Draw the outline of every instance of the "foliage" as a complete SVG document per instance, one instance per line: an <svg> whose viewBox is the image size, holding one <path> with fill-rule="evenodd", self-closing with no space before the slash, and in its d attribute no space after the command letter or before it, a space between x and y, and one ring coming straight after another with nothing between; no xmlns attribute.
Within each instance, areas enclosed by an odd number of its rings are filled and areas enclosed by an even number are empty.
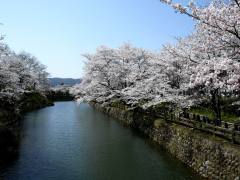
<svg viewBox="0 0 240 180"><path fill-rule="evenodd" d="M193 107L188 111L197 115L202 115L207 116L210 120L214 120L215 118L214 110L213 112L211 109L200 107ZM234 122L239 121L239 116L235 115L237 114L222 111L221 116L222 116L222 120L229 122Z"/></svg>
<svg viewBox="0 0 240 180"><path fill-rule="evenodd" d="M234 0L227 2L222 0L216 1L212 1L207 7L199 7L191 1L187 8L180 4L174 3L170 0L160 0L164 3L167 4L182 14L186 14L195 20L195 31L187 37L183 38L178 38L178 42L174 45L168 44L163 47L159 53L155 53L126 44L116 49L109 48L103 46L97 49L96 54L84 55L87 59L85 74L82 84L74 87L71 91L83 100L88 101L92 100L104 103L117 98L132 106L139 104L144 108L156 105L163 102L169 102L181 107L190 107L201 103L210 99L211 108L214 113L216 118L221 119L222 97L232 97L239 92L240 88L240 4L239 0Z"/></svg>
<svg viewBox="0 0 240 180"><path fill-rule="evenodd" d="M9 47L3 42L3 39L0 40L0 99L8 97L7 99L11 101L15 101L14 98L17 99L22 94L26 92L35 91L42 92L48 88L47 78L49 74L46 71L46 67L39 62L36 58L28 53L24 52L17 54L15 52L11 51Z"/></svg>

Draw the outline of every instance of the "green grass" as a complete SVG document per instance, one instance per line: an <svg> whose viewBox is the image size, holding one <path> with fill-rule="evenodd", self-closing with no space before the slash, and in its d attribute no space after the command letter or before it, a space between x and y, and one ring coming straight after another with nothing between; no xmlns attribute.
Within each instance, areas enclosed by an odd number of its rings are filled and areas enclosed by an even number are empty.
<svg viewBox="0 0 240 180"><path fill-rule="evenodd" d="M189 111L189 112L199 115L203 115L208 117L209 119L214 120L215 116L213 111L210 109L203 108L199 107L193 107L195 108L191 108ZM222 119L223 121L232 122L239 121L240 119L240 117L239 117L234 114L226 113L227 112L222 112L221 115L222 115Z"/></svg>
<svg viewBox="0 0 240 180"><path fill-rule="evenodd" d="M214 113L210 110L209 110L202 108L198 107L200 108L195 107L193 109L192 107L189 111L190 113L194 113L194 114L207 116L209 119L214 119Z"/></svg>
<svg viewBox="0 0 240 180"><path fill-rule="evenodd" d="M233 114L226 113L222 113L222 118L224 121L231 122L235 122L240 120L240 117L237 116Z"/></svg>

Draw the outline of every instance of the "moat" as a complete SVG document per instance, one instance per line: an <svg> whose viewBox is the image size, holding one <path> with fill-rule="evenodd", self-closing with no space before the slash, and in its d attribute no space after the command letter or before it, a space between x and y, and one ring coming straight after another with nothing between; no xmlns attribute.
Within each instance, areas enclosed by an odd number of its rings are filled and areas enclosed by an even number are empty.
<svg viewBox="0 0 240 180"><path fill-rule="evenodd" d="M129 129L123 127L116 121L106 115L95 110L87 104L78 104L74 102L70 101L68 102L56 102L55 106L42 109L26 114L23 123L23 129L20 148L18 157L6 166L0 169L0 178L13 180L18 179L38 180L42 179L46 180L51 179L66 180L64 179L73 180L87 179L100 180L116 179L122 180L135 179L139 180L144 179L161 179L176 180L199 179L188 167L166 152L150 144L147 139Z"/></svg>

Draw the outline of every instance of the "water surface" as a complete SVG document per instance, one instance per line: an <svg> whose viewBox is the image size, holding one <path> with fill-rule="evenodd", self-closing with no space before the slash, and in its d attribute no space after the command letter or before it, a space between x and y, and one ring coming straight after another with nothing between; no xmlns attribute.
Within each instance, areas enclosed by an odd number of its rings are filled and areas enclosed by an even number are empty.
<svg viewBox="0 0 240 180"><path fill-rule="evenodd" d="M113 119L93 109L87 104L78 105L74 102L57 102L54 107L49 107L29 113L25 116L23 127L23 135L18 158L6 168L1 168L0 173L0 178L12 180L48 180L52 179L63 180L133 180L153 180L158 179L165 180L171 180L198 179L190 169L164 151L155 148L145 141L147 140L129 129L123 127Z"/></svg>

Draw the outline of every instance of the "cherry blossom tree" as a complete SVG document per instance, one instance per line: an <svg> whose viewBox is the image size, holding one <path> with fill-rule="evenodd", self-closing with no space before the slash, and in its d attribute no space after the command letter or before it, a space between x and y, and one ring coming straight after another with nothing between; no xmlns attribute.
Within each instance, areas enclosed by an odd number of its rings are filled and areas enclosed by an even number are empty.
<svg viewBox="0 0 240 180"><path fill-rule="evenodd" d="M126 103L132 105L137 104L141 101L143 101L150 105L164 101L176 101L180 99L179 93L180 89L180 82L176 83L176 79L181 77L176 75L176 78L172 77L170 71L170 65L172 68L172 64L166 60L163 53L153 53L143 49L134 47L128 44L125 44L119 48L115 49L104 47L98 48L96 53L92 55L84 55L88 60L86 67L85 76L80 86L75 86L72 91L74 93L80 92L83 97L88 101L95 100L102 102L108 101L114 97L119 98Z"/></svg>
<svg viewBox="0 0 240 180"><path fill-rule="evenodd" d="M155 53L126 44L119 48L114 49L105 47L98 48L96 54L84 55L87 59L85 76L81 86L76 86L72 89L73 93L78 94L88 101L95 100L101 102L106 102L113 98L119 98L128 104L134 105L144 102L143 106L149 106L163 102L172 102L178 105L186 107L191 106L202 99L202 93L204 97L211 97L212 107L216 115L216 118L221 119L220 99L224 92L240 91L239 63L240 41L239 37L240 19L240 14L239 0L226 2L222 1L213 1L207 6L203 7L199 7L191 1L187 7L174 3L170 0L160 0L172 7L177 11L193 18L196 22L195 31L188 36L183 38L178 38L176 43L172 45L166 44L159 53Z"/></svg>
<svg viewBox="0 0 240 180"><path fill-rule="evenodd" d="M223 92L235 90L239 91L239 75L238 77L239 66L240 38L239 40L240 20L240 13L239 2L238 0L229 2L217 1L212 2L209 6L203 8L197 7L194 3L190 2L188 7L185 7L167 0L162 0L162 2L168 4L179 12L187 15L196 20L196 31L187 38L179 40L177 46L173 47L167 48L174 58L171 59L177 59L178 62L184 61L187 66L185 69L186 73L190 75L190 80L189 87L200 93L203 89L206 94L211 96L212 105L217 118L221 120L220 98Z"/></svg>
<svg viewBox="0 0 240 180"><path fill-rule="evenodd" d="M10 94L15 95L17 96L27 91L37 91L41 92L45 90L47 86L46 84L47 80L48 73L46 71L46 67L36 60L36 58L27 53L25 53L17 54L10 49L3 41L1 38L0 43L0 92L2 95L7 94L12 95Z"/></svg>
<svg viewBox="0 0 240 180"><path fill-rule="evenodd" d="M31 75L34 80L35 78L34 87L34 88L38 88L43 90L49 88L49 85L47 79L49 75L49 74L46 70L46 66L40 63L35 56L33 56L30 54L25 52L21 52L21 53L17 55L20 59L22 63L23 62L26 69Z"/></svg>
<svg viewBox="0 0 240 180"><path fill-rule="evenodd" d="M203 36L200 40L200 45L202 45L201 49L207 52L214 53L218 54L220 50L220 52L224 52L231 58L238 61L240 56L239 54L240 48L240 13L239 0L232 0L228 2L224 1L212 1L209 6L203 8L196 6L197 5L190 0L188 7L184 7L184 6L180 4L174 3L170 0L160 0L169 5L179 12L187 15L193 18L196 22L196 32L199 36Z"/></svg>
<svg viewBox="0 0 240 180"><path fill-rule="evenodd" d="M92 55L85 55L88 61L86 65L86 72L85 77L81 85L84 86L84 92L89 94L89 98L91 96L98 100L102 100L108 97L119 96L123 97L123 90L134 87L138 84L142 82L143 79L147 77L149 73L150 61L152 54L146 50L139 48L135 48L128 44L124 44L122 47L115 49L108 48L103 46L97 49L96 53Z"/></svg>
<svg viewBox="0 0 240 180"><path fill-rule="evenodd" d="M240 87L240 64L237 62L233 60L226 57L218 57L220 58L215 58L210 61L203 61L196 66L196 73L191 75L190 82L190 88L193 88L198 90L203 89L208 93L210 94L212 98L211 100L213 105L213 109L216 114L216 117L221 120L221 119L220 97L222 92L231 92L235 90L239 91Z"/></svg>

